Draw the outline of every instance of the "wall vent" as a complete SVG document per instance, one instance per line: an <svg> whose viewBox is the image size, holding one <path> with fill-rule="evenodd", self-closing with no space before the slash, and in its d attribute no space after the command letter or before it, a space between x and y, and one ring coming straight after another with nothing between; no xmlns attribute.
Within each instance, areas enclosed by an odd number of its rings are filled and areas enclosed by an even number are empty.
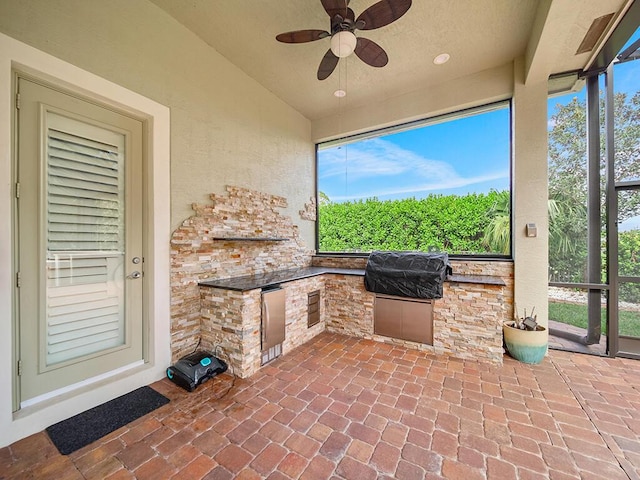
<svg viewBox="0 0 640 480"><path fill-rule="evenodd" d="M598 41L614 16L614 12L597 18L593 21L576 52L576 55L592 51Z"/></svg>

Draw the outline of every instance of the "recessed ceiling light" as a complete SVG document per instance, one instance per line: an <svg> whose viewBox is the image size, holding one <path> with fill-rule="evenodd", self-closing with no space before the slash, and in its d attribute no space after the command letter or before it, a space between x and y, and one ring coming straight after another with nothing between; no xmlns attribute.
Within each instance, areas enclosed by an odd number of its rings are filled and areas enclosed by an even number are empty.
<svg viewBox="0 0 640 480"><path fill-rule="evenodd" d="M445 63L450 59L450 55L446 53L443 53L438 55L434 58L433 63L437 65L441 65Z"/></svg>
<svg viewBox="0 0 640 480"><path fill-rule="evenodd" d="M346 91L342 90L337 90L334 92L334 96L341 98L346 96Z"/></svg>

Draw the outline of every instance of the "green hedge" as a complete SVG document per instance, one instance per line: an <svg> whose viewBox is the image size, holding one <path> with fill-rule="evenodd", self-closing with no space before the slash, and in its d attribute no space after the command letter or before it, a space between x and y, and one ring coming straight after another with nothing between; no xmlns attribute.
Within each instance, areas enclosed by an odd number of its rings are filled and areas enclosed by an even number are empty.
<svg viewBox="0 0 640 480"><path fill-rule="evenodd" d="M463 196L449 195L430 195L423 199L411 199L380 201L376 198L350 202L320 204L319 209L319 251L324 252L366 252L374 250L412 250L425 251L432 250L445 251L451 254L478 254L495 253L483 241L485 231L491 220L490 214L509 192L492 191L486 194L471 194Z"/></svg>

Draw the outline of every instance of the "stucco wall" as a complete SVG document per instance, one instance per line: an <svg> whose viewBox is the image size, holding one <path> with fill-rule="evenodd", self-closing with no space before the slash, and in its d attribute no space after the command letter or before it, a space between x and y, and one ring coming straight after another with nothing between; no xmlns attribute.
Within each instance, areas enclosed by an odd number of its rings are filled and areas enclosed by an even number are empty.
<svg viewBox="0 0 640 480"><path fill-rule="evenodd" d="M547 134L547 79L524 83L524 62L521 58L515 65L515 76L513 110L513 149L515 161L513 171L514 210L512 224L513 233L514 277L515 288L514 295L514 303L521 316L524 309L530 310L535 306L539 321L544 327L548 325L548 192L547 154L548 149ZM537 227L537 237L526 237L526 225L529 223L534 223Z"/></svg>
<svg viewBox="0 0 640 480"><path fill-rule="evenodd" d="M290 201L286 213L299 225L302 236L310 247L314 245L313 222L300 219L299 211L314 193L314 147L310 139L310 122L249 77L159 8L144 0L4 0L0 4L0 31L10 36L170 107L171 111L171 223L174 229L192 213L190 204L206 202L211 192L224 192L225 185L236 185L286 197Z"/></svg>
<svg viewBox="0 0 640 480"><path fill-rule="evenodd" d="M312 136L314 143L395 125L457 111L510 98L513 92L513 65L510 63L505 65L464 77L439 85L427 85L423 89L358 108L345 108L336 115L317 120L312 123Z"/></svg>

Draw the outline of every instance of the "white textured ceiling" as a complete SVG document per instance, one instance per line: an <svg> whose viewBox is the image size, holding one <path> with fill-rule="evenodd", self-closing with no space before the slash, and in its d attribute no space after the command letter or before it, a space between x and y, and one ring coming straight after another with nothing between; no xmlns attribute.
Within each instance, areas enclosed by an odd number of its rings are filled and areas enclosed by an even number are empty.
<svg viewBox="0 0 640 480"><path fill-rule="evenodd" d="M353 55L340 61L336 70L327 80L317 81L316 74L318 65L329 46L329 38L302 44L284 44L276 41L274 36L283 32L302 29L330 29L329 18L319 0L151 0L262 85L311 120L327 117L336 112L337 104L332 92L340 88L348 91L350 105L355 106L421 89L512 62L516 58L526 54L528 46L530 55L545 56L544 67L554 73L583 67L590 54L573 55L594 18L620 9L626 0L442 0L414 0L411 9L396 22L376 30L358 31L357 35L369 38L384 48L389 56L389 64L381 68L370 67ZM377 0L351 0L349 5L357 16ZM452 59L443 66L433 65L433 57L446 51ZM531 48L532 41L539 47Z"/></svg>

